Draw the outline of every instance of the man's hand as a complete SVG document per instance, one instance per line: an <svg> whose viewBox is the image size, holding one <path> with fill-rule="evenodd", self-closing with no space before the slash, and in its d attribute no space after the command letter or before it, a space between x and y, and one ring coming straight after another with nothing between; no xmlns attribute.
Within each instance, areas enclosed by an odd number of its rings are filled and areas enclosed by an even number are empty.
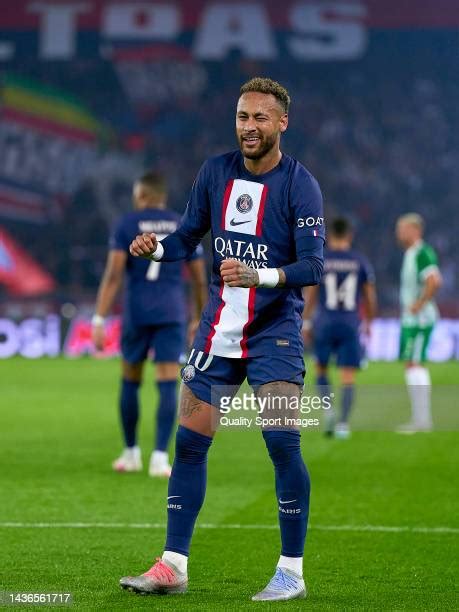
<svg viewBox="0 0 459 612"><path fill-rule="evenodd" d="M425 280L425 285L421 295L418 298L409 308L410 313L414 315L418 314L427 302L433 298L442 284L442 278L440 273L437 269L429 274Z"/></svg>
<svg viewBox="0 0 459 612"><path fill-rule="evenodd" d="M105 331L103 323L98 325L92 324L92 340L96 349L99 351L103 351L105 342Z"/></svg>
<svg viewBox="0 0 459 612"><path fill-rule="evenodd" d="M259 279L257 271L249 267L245 264L237 260L231 259L222 260L220 271L221 276L226 285L230 287L241 287L246 288L257 287L259 283Z"/></svg>
<svg viewBox="0 0 459 612"><path fill-rule="evenodd" d="M371 325L371 321L367 319L363 319L361 325L361 331L363 335L367 338L371 337L372 330Z"/></svg>
<svg viewBox="0 0 459 612"><path fill-rule="evenodd" d="M131 243L129 249L131 255L143 257L149 259L152 254L156 251L158 243L157 239L156 234L152 233L144 233L137 236Z"/></svg>

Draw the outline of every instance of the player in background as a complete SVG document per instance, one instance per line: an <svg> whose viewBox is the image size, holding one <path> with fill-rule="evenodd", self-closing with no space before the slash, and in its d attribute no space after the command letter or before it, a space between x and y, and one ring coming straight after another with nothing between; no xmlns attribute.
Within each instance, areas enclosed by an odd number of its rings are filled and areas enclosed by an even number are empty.
<svg viewBox="0 0 459 612"><path fill-rule="evenodd" d="M433 298L442 284L442 280L438 265L437 256L433 248L423 241L424 222L421 216L415 213L402 215L397 221L396 230L397 239L405 251L401 271L400 297L401 307L400 359L405 362L405 378L411 400L411 421L397 429L401 433L412 433L432 430L432 423L430 399L431 393L431 381L429 371L425 366L427 349L433 328L438 318L438 311Z"/></svg>
<svg viewBox="0 0 459 612"><path fill-rule="evenodd" d="M283 427L276 429L263 428L262 434L274 468L276 497L282 547L274 576L263 590L254 596L254 600L286 600L305 596L306 590L303 578L303 556L309 509L309 477L301 455L300 432L285 419L297 415L304 377L303 343L301 334L302 286L319 283L322 271L324 234L322 198L317 181L299 162L280 151L281 134L287 130L290 99L286 89L269 78L256 78L242 85L236 111L236 130L238 150L207 159L195 180L180 228L160 242L155 234L143 233L129 247L133 255L167 261L186 257L208 231L212 231L213 265L208 304L203 313L188 364L182 371L179 426L177 431L175 458L169 482L167 536L163 556L145 574L121 578L122 588L151 593L177 593L186 591L188 580L187 563L194 526L205 496L207 455L215 433L219 402L214 393L216 385L240 387L246 377L259 400L275 397L286 410L279 418ZM232 469L230 455L227 469Z"/></svg>
<svg viewBox="0 0 459 612"><path fill-rule="evenodd" d="M316 363L317 384L322 395L330 395L330 387L328 369L329 360L334 354L339 371L342 386L341 399L341 412L337 424L332 411L329 415L326 426L326 433L343 439L350 436L349 420L354 398L354 388L357 371L360 367L362 352L359 333L369 336L371 329L371 323L376 313L376 297L374 273L372 267L364 256L352 248L353 235L350 223L344 218L335 218L329 226L326 252L325 253L324 272L320 286L305 288L306 305L303 315L303 327L307 334L313 333L314 351ZM359 315L363 305L364 319Z"/></svg>
<svg viewBox="0 0 459 612"><path fill-rule="evenodd" d="M137 444L137 425L139 417L139 387L142 381L143 366L150 349L154 350L155 371L159 400L156 416L156 440L149 466L149 476L170 476L170 468L167 449L174 426L177 402L177 383L180 357L185 349L185 327L188 316L188 305L185 294L182 262L163 264L136 258L129 254L129 244L138 233L143 231L154 232L163 237L175 231L181 218L177 213L166 209L167 191L165 180L160 174L149 172L135 182L133 188L133 200L134 210L124 215L119 221L110 240L110 248L104 274L99 288L94 316L92 322L92 337L97 349L102 350L104 345L104 324L125 276L126 282L122 319L121 351L122 355L122 377L119 405L125 448L120 457L113 462L113 469L122 472L133 472L142 470L141 452ZM207 283L201 245L188 254L187 265L192 283L195 306L195 313L189 327L189 333L194 334L201 312L207 298Z"/></svg>

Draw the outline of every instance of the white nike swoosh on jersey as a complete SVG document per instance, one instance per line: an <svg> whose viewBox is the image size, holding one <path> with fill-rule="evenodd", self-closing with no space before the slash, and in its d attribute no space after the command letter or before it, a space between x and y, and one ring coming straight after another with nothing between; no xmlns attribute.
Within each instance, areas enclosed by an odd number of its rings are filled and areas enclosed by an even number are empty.
<svg viewBox="0 0 459 612"><path fill-rule="evenodd" d="M293 500L289 500L285 501L279 500L280 505L281 504L285 504L292 503L298 500L294 499L291 499Z"/></svg>
<svg viewBox="0 0 459 612"><path fill-rule="evenodd" d="M172 496L168 496L167 499L169 499L181 497L182 496L174 495Z"/></svg>

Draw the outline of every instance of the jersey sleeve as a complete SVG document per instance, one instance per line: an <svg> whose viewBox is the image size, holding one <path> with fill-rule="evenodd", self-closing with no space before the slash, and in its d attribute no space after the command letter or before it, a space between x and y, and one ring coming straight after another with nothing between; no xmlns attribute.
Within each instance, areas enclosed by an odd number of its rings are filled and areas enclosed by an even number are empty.
<svg viewBox="0 0 459 612"><path fill-rule="evenodd" d="M294 215L295 228L294 233L295 242L301 241L304 237L312 237L319 238L325 241L325 231L322 194L318 182L313 177L308 174L303 167L296 172L291 186L290 195L291 203Z"/></svg>
<svg viewBox="0 0 459 612"><path fill-rule="evenodd" d="M286 286L299 287L318 284L322 276L324 258L323 252L325 237L325 231L323 211L323 200L320 188L317 181L300 165L296 170L292 182L290 192L290 204L293 218L295 249L297 260L296 262L283 267L286 277Z"/></svg>
<svg viewBox="0 0 459 612"><path fill-rule="evenodd" d="M130 240L126 232L125 228L125 224L121 218L114 228L110 236L109 243L109 250L118 250L127 251L129 250Z"/></svg>
<svg viewBox="0 0 459 612"><path fill-rule="evenodd" d="M204 256L204 250L201 244L198 244L198 245L191 255L186 258L186 262L187 260L188 262L203 258Z"/></svg>
<svg viewBox="0 0 459 612"><path fill-rule="evenodd" d="M417 255L417 267L418 275L421 280L425 280L430 274L434 272L438 272L438 261L437 256L433 248L425 244L419 251Z"/></svg>
<svg viewBox="0 0 459 612"><path fill-rule="evenodd" d="M198 246L203 236L207 233L210 228L210 201L209 192L210 184L208 162L205 162L201 168L194 182L184 215L181 220L181 224L177 230L165 238L161 243L164 249L164 253L162 257L162 261L174 261L191 257Z"/></svg>

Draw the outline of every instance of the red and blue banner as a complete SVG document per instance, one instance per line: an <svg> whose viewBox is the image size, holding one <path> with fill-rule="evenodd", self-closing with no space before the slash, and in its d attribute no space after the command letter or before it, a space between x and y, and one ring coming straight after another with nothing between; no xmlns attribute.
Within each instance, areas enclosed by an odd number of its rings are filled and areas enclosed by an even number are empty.
<svg viewBox="0 0 459 612"><path fill-rule="evenodd" d="M184 0L171 3L153 1L69 0L19 0L3 5L0 17L0 63L33 57L43 60L70 60L80 57L110 58L113 54L118 55L121 46L130 58L135 49L143 58L166 52L203 60L218 61L224 59L232 50L239 50L245 57L256 60L273 60L285 51L293 59L304 61L354 60L363 57L368 50L372 32L416 30L420 33L438 30L449 31L454 45L453 33L459 26L459 6L456 0L305 0L230 2L195 0Z"/></svg>
<svg viewBox="0 0 459 612"><path fill-rule="evenodd" d="M22 297L38 296L52 292L55 288L55 282L51 275L26 252L5 230L0 227L0 285L4 286L9 294L13 296Z"/></svg>

